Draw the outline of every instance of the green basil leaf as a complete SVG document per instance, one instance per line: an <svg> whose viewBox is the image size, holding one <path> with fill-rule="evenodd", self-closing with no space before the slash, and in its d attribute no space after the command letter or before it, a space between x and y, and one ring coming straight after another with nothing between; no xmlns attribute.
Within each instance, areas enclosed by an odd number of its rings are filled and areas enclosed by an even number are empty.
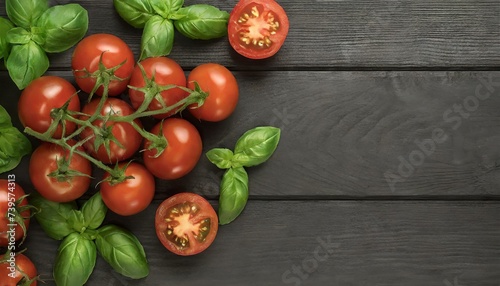
<svg viewBox="0 0 500 286"><path fill-rule="evenodd" d="M209 150L206 154L206 155L210 162L211 162L221 169L227 169L231 167L231 161L233 157L233 152L230 150L226 148L216 148Z"/></svg>
<svg viewBox="0 0 500 286"><path fill-rule="evenodd" d="M71 211L67 220L69 224L73 229L75 231L79 233L80 233L84 232L86 228L86 224L85 219L83 213L79 210L71 210Z"/></svg>
<svg viewBox="0 0 500 286"><path fill-rule="evenodd" d="M150 3L156 13L166 19L168 19L170 14L174 13L175 12L181 8L184 3L184 0L149 0Z"/></svg>
<svg viewBox="0 0 500 286"><path fill-rule="evenodd" d="M0 106L0 173L4 173L13 169L19 164L23 156L28 155L31 151L31 144L27 137L22 134L17 128L12 126L11 118L10 116L3 106Z"/></svg>
<svg viewBox="0 0 500 286"><path fill-rule="evenodd" d="M6 8L7 15L14 24L20 27L28 29L32 26L36 20L44 11L48 9L48 0L6 0L5 4Z"/></svg>
<svg viewBox="0 0 500 286"><path fill-rule="evenodd" d="M151 17L145 25L141 41L141 60L150 57L166 56L170 53L173 46L174 36L174 29L172 21L165 19L160 16L156 15L156 16Z"/></svg>
<svg viewBox="0 0 500 286"><path fill-rule="evenodd" d="M176 14L183 15L185 16L174 22L176 29L185 36L192 39L202 39L204 40L217 38L225 36L227 33L227 25L229 17L229 13L220 10L214 6L203 4L196 4L179 9Z"/></svg>
<svg viewBox="0 0 500 286"><path fill-rule="evenodd" d="M11 50L11 52L6 62L6 67L8 70L11 78L20 90L25 88L31 81L43 75L49 66L49 60L43 49L39 45L32 41L31 41L23 45L14 45Z"/></svg>
<svg viewBox="0 0 500 286"><path fill-rule="evenodd" d="M65 5L57 5L50 8L43 13L37 20L35 24L39 28L44 40L41 46L46 52L55 53L64 51L72 47L82 39L88 30L88 11L78 4L67 4Z"/></svg>
<svg viewBox="0 0 500 286"><path fill-rule="evenodd" d="M276 149L279 142L281 132L279 128L267 126L268 127L258 127L245 132L238 140L235 147L233 161L234 166L240 166L249 167L258 165L268 160L272 155Z"/></svg>
<svg viewBox="0 0 500 286"><path fill-rule="evenodd" d="M0 18L0 59L3 58L7 58L10 51L10 46L7 40L7 33L15 26L10 21L5 18L1 17Z"/></svg>
<svg viewBox="0 0 500 286"><path fill-rule="evenodd" d="M54 280L58 286L80 286L85 284L92 273L95 266L97 254L95 242L89 240L77 233L71 233L60 244L53 271Z"/></svg>
<svg viewBox="0 0 500 286"><path fill-rule="evenodd" d="M104 203L101 196L100 192L95 193L89 200L85 202L81 209L86 223L88 228L93 229L97 229L101 225L105 218L107 211L107 207Z"/></svg>
<svg viewBox="0 0 500 286"><path fill-rule="evenodd" d="M74 232L74 231L71 225L68 221L72 211L77 209L77 206L75 202L67 203L58 203L47 200L37 193L32 193L28 201L39 210L34 217L48 236L57 240L61 240L65 237Z"/></svg>
<svg viewBox="0 0 500 286"><path fill-rule="evenodd" d="M155 11L151 5L150 1L138 0L115 0L113 1L115 9L123 20L124 20L131 25L136 28L143 28L148 20L155 15Z"/></svg>
<svg viewBox="0 0 500 286"><path fill-rule="evenodd" d="M218 212L219 224L223 225L231 222L238 217L243 210L247 202L249 193L248 188L248 177L247 173L243 167L229 168L223 176L220 188L219 207Z"/></svg>
<svg viewBox="0 0 500 286"><path fill-rule="evenodd" d="M98 229L98 233L95 241L97 246L97 249L101 255L113 268L117 272L129 278L138 279L148 276L149 272L149 268L144 249L137 238L129 231L114 225L107 225Z"/></svg>
<svg viewBox="0 0 500 286"><path fill-rule="evenodd" d="M31 33L26 30L26 29L19 27L15 27L7 32L6 39L8 43L13 44L20 44L20 45L29 43L31 39Z"/></svg>

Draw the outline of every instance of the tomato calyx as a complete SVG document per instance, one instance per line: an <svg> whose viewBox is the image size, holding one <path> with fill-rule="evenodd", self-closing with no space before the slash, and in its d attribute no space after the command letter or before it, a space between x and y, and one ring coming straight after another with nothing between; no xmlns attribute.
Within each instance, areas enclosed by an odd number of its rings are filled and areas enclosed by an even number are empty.
<svg viewBox="0 0 500 286"><path fill-rule="evenodd" d="M127 180L131 179L135 179L135 177L133 176L127 176L125 172L131 162L127 162L129 163L123 164L121 165L117 163L114 168L108 170L109 176L104 179L97 184L99 184L103 182L107 182L112 186L125 182Z"/></svg>
<svg viewBox="0 0 500 286"><path fill-rule="evenodd" d="M108 68L104 65L103 60L104 51L100 56L97 70L93 72L90 72L85 68L81 70L73 70L77 73L82 73L84 74L77 77L82 78L87 78L91 77L96 79L95 85L89 95L88 101L90 101L97 90L102 86L104 87L103 93L103 97L107 97L109 89L110 82L114 80L117 81L123 81L127 78L121 78L115 75L116 71L124 65L128 61L125 60L119 64L113 67Z"/></svg>
<svg viewBox="0 0 500 286"><path fill-rule="evenodd" d="M68 157L64 156L56 160L57 165L57 169L46 176L48 176L55 179L59 182L69 182L75 177L79 177L81 176L90 178L92 177L88 175L76 170L70 168L71 157L72 155L71 153Z"/></svg>
<svg viewBox="0 0 500 286"><path fill-rule="evenodd" d="M164 151L167 147L168 146L168 142L166 138L163 133L163 124L161 124L160 127L158 134L154 135L156 134L149 133L153 136L148 136L147 141L151 142L145 150L156 150L155 156L151 156L154 158L158 158Z"/></svg>

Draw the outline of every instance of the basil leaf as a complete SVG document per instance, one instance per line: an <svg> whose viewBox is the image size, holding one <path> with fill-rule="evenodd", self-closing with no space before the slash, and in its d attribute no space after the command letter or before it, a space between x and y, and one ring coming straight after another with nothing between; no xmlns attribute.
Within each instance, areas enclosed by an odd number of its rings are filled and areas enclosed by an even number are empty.
<svg viewBox="0 0 500 286"><path fill-rule="evenodd" d="M245 132L238 140L235 147L233 161L234 166L240 166L249 167L258 165L268 160L272 155L276 149L280 138L280 129L275 127L258 127Z"/></svg>
<svg viewBox="0 0 500 286"><path fill-rule="evenodd" d="M5 4L6 8L7 15L14 24L20 27L28 29L33 25L35 21L44 11L48 9L48 0L6 0Z"/></svg>
<svg viewBox="0 0 500 286"><path fill-rule="evenodd" d="M75 202L67 203L58 203L47 200L37 193L32 193L28 201L39 210L34 217L48 236L59 241L74 231L72 227L68 221L72 211L77 209L77 206Z"/></svg>
<svg viewBox="0 0 500 286"><path fill-rule="evenodd" d="M15 27L8 31L6 37L7 42L11 44L26 44L30 42L31 38L31 33L26 30L26 29L19 27Z"/></svg>
<svg viewBox="0 0 500 286"><path fill-rule="evenodd" d="M169 18L169 15L180 9L184 3L184 0L149 0L150 3L156 13L164 18Z"/></svg>
<svg viewBox="0 0 500 286"><path fill-rule="evenodd" d="M43 13L37 20L35 24L41 31L44 40L41 46L46 52L53 53L65 51L73 46L83 38L88 29L88 11L78 4L67 4L65 5L57 5L50 8Z"/></svg>
<svg viewBox="0 0 500 286"><path fill-rule="evenodd" d="M72 228L75 232L81 233L85 231L86 227L85 219L83 213L79 210L71 210L68 217L68 223Z"/></svg>
<svg viewBox="0 0 500 286"><path fill-rule="evenodd" d="M156 14L152 7L150 1L138 0L115 0L113 1L116 12L117 11L121 18L131 25L136 28L143 28L148 20Z"/></svg>
<svg viewBox="0 0 500 286"><path fill-rule="evenodd" d="M238 217L243 210L247 202L249 193L248 190L248 177L247 173L243 167L229 168L223 176L220 188L219 207L218 212L219 224L223 225L231 222Z"/></svg>
<svg viewBox="0 0 500 286"><path fill-rule="evenodd" d="M176 29L185 36L192 39L202 39L204 40L217 38L225 36L227 33L227 25L229 17L229 13L220 10L214 6L203 4L196 4L179 9L176 14L185 16L174 22Z"/></svg>
<svg viewBox="0 0 500 286"><path fill-rule="evenodd" d="M4 173L13 169L19 164L23 156L28 155L31 151L31 143L17 128L12 126L11 118L10 116L3 106L0 106L0 173Z"/></svg>
<svg viewBox="0 0 500 286"><path fill-rule="evenodd" d="M82 213L83 213L84 219L88 228L93 229L97 229L101 225L105 218L107 210L107 206L103 202L100 192L95 193L89 200L85 202L81 209Z"/></svg>
<svg viewBox="0 0 500 286"><path fill-rule="evenodd" d="M0 59L3 58L7 58L10 50L10 46L7 40L7 34L14 26L10 21L5 18L1 17L0 18Z"/></svg>
<svg viewBox="0 0 500 286"><path fill-rule="evenodd" d="M170 53L173 46L174 36L174 29L172 21L165 19L157 15L150 18L147 22L144 28L142 37L141 42L141 60L150 57L166 56Z"/></svg>
<svg viewBox="0 0 500 286"><path fill-rule="evenodd" d="M54 264L53 274L55 281L58 286L80 286L85 284L90 276L95 266L97 254L96 250L96 246L94 242L77 233L70 233L61 243L58 249L58 253Z"/></svg>
<svg viewBox="0 0 500 286"><path fill-rule="evenodd" d="M43 49L39 45L32 41L31 41L23 45L15 45L12 47L11 52L6 62L6 67L8 70L11 78L20 90L25 88L31 81L43 75L49 66L49 60Z"/></svg>
<svg viewBox="0 0 500 286"><path fill-rule="evenodd" d="M226 148L215 148L211 150L209 150L206 154L207 158L220 169L226 169L230 168L232 163L231 162L233 156L233 152L230 150Z"/></svg>
<svg viewBox="0 0 500 286"><path fill-rule="evenodd" d="M135 279L139 279L148 276L149 272L149 268L144 250L138 239L129 231L114 225L107 225L98 229L98 233L95 241L99 252L104 259L106 261L112 266L114 270L123 275Z"/></svg>

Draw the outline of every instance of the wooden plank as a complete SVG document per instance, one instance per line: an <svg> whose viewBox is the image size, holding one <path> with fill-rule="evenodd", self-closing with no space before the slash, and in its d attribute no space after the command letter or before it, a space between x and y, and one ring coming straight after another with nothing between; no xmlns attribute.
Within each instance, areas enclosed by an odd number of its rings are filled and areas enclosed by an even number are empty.
<svg viewBox="0 0 500 286"><path fill-rule="evenodd" d="M497 110L500 105L500 72L477 73L467 72L260 72L237 72L241 93L240 102L234 114L228 119L219 123L199 122L186 113L184 117L196 125L204 141L204 152L215 147L233 148L237 138L247 130L260 125L272 125L282 128L282 139L274 156L263 165L249 169L251 196L262 198L347 197L375 197L394 196L415 198L469 196L480 198L500 195L499 174L500 117ZM187 177L172 181L158 181L158 195L175 190L192 191L213 198L218 195L218 186L222 173L203 156L196 168ZM1 73L0 81L4 83L0 104L6 107L17 122L16 107L19 92L7 77L6 73ZM29 162L27 157L15 171L23 185L31 185L25 173ZM55 72L60 75L72 80L69 73ZM96 181L101 178L101 173L95 173Z"/></svg>
<svg viewBox="0 0 500 286"><path fill-rule="evenodd" d="M295 201L250 201L241 217L229 225L221 227L213 245L202 254L191 257L178 257L166 251L156 238L154 230L154 214L158 202L139 215L126 218L108 214L107 223L123 224L137 235L145 248L151 268L150 274L146 279L135 281L123 278L117 274L100 258L87 285L283 285L398 285L419 286L480 285L498 286L500 279L500 239L499 204L486 202L411 202ZM34 223L31 227L26 245L27 255L33 258L47 286L55 284L51 280L51 270L58 243L43 234L38 224Z"/></svg>
<svg viewBox="0 0 500 286"><path fill-rule="evenodd" d="M279 2L287 12L291 25L287 42L277 56L271 59L256 62L244 59L234 52L228 43L227 38L209 41L192 41L178 34L171 55L187 70L205 62L218 62L232 69L243 70L319 69L400 68L446 68L461 69L494 68L500 66L500 7L497 0L459 1L432 0L414 1L407 0L361 1L313 0L289 0ZM123 38L132 48L135 54L139 56L139 49L141 30L132 28L125 23L114 10L111 1L79 0L74 2L82 4L89 12L90 20L89 34L96 33L113 33ZM62 54L51 56L52 66L61 69L69 69L71 50ZM223 1L207 0L202 3L212 4L226 11L231 11L236 1ZM186 0L186 5L200 3L200 1ZM0 15L6 15L4 5L0 6ZM56 1L62 4L70 1Z"/></svg>
<svg viewBox="0 0 500 286"><path fill-rule="evenodd" d="M270 72L265 74L253 72L237 72L241 93L240 102L234 114L227 120L217 123L199 122L186 113L184 117L195 124L203 139L205 152L214 147L233 148L237 138L247 130L260 125L272 125L282 128L282 139L273 157L263 165L249 169L251 196L264 198L283 197L297 198L306 197L373 197L396 196L420 198L425 197L456 196L490 197L500 195L499 172L500 117L497 110L500 105L500 72L477 73L469 72ZM223 172L215 167L203 156L195 169L187 177L172 181L158 181L159 196L169 192L182 190L191 191L213 198L218 195L218 185ZM17 125L16 106L19 93L7 77L6 73L1 73L0 81L4 83L0 103L9 110ZM26 158L14 172L25 186L30 184L24 171L29 164ZM67 78L72 80L70 73L57 73ZM103 174L95 173L96 183Z"/></svg>

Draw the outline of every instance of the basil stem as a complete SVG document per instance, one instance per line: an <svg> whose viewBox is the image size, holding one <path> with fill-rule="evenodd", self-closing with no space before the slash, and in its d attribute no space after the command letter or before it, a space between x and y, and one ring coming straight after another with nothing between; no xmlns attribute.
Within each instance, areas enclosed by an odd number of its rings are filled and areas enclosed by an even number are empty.
<svg viewBox="0 0 500 286"><path fill-rule="evenodd" d="M173 24L171 20L165 19L160 16L152 16L147 22L144 29L141 41L141 53L140 60L150 57L164 56L169 55L173 46L174 36L174 28Z"/></svg>
<svg viewBox="0 0 500 286"><path fill-rule="evenodd" d="M238 217L243 210L247 202L249 193L248 190L248 177L247 173L243 167L229 168L223 176L220 188L219 207L218 212L219 222L221 225L228 224Z"/></svg>
<svg viewBox="0 0 500 286"><path fill-rule="evenodd" d="M4 173L13 169L19 164L23 156L28 155L31 151L31 143L17 128L12 125L11 118L10 116L3 106L0 106L0 173Z"/></svg>
<svg viewBox="0 0 500 286"><path fill-rule="evenodd" d="M220 10L214 6L203 4L196 4L191 6L183 7L176 12L177 16L182 15L178 20L174 22L176 29L185 36L192 39L201 39L205 40L217 38L225 36L227 33L227 25L229 17L229 13Z"/></svg>
<svg viewBox="0 0 500 286"><path fill-rule="evenodd" d="M101 225L105 218L107 211L107 207L104 203L101 196L100 192L96 192L89 200L85 202L81 209L87 227L91 229L96 229Z"/></svg>
<svg viewBox="0 0 500 286"><path fill-rule="evenodd" d="M39 33L42 33L43 43L40 43L42 48L49 53L55 53L65 51L73 46L84 37L88 29L88 13L83 7L78 4L67 4L54 6L45 11L36 21L35 25L40 30Z"/></svg>
<svg viewBox="0 0 500 286"><path fill-rule="evenodd" d="M149 268L144 250L138 239L129 231L114 225L107 225L98 229L98 233L95 242L97 246L97 249L103 258L112 266L114 270L123 275L135 279L145 278L149 273Z"/></svg>
<svg viewBox="0 0 500 286"><path fill-rule="evenodd" d="M48 9L48 0L6 0L5 5L7 14L9 18L16 26L28 29L30 28L41 14Z"/></svg>
<svg viewBox="0 0 500 286"><path fill-rule="evenodd" d="M123 19L129 24L136 28L143 28L148 20L156 14L152 7L150 1L138 0L115 0L113 1L115 9L118 13L122 19Z"/></svg>
<svg viewBox="0 0 500 286"><path fill-rule="evenodd" d="M94 242L75 232L67 236L60 244L53 271L53 275L56 283L59 286L80 286L85 284L90 276L95 266L97 254L96 247Z"/></svg>
<svg viewBox="0 0 500 286"><path fill-rule="evenodd" d="M8 20L6 18L0 17L0 59L5 58L7 58L10 51L10 46L6 38L8 33L13 27L14 29L14 25Z"/></svg>
<svg viewBox="0 0 500 286"><path fill-rule="evenodd" d="M11 50L11 52L6 62L6 67L8 70L11 78L19 89L23 89L34 79L43 75L49 66L49 60L43 49L38 44L31 40L27 43L22 45L14 45Z"/></svg>
<svg viewBox="0 0 500 286"><path fill-rule="evenodd" d="M57 240L61 240L74 231L73 226L69 222L72 211L76 210L77 206L75 202L67 203L59 203L50 201L45 199L40 195L36 193L30 194L30 203L39 210L34 217L48 236Z"/></svg>
<svg viewBox="0 0 500 286"><path fill-rule="evenodd" d="M249 167L258 165L268 160L272 155L276 149L280 139L280 129L278 128L268 126L266 127L258 127L244 133L237 142L234 151L234 155L232 159L235 166L240 166Z"/></svg>

